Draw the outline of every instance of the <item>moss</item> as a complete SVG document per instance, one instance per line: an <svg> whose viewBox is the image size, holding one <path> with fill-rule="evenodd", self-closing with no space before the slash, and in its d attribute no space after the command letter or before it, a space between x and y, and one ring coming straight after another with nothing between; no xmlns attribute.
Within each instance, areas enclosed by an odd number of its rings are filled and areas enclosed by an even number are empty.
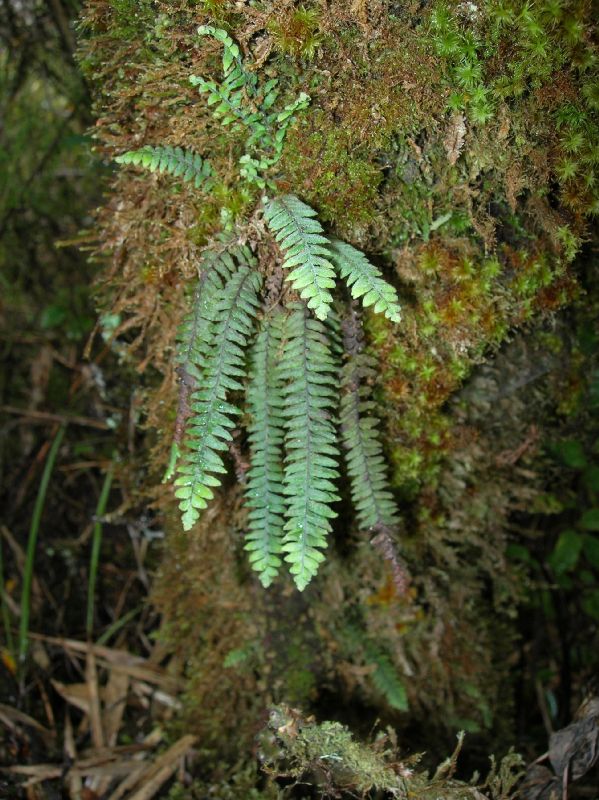
<svg viewBox="0 0 599 800"><path fill-rule="evenodd" d="M323 220L333 223L340 235L359 240L359 230L367 227L371 223L376 202L378 186L382 179L381 169L364 154L351 152L347 133L337 125L333 126L323 113L316 111L307 120L303 119L289 132L280 168L285 177L278 182L282 190L293 190L318 210Z"/></svg>
<svg viewBox="0 0 599 800"><path fill-rule="evenodd" d="M278 78L286 90L310 92L311 103L288 132L284 153L273 177L281 190L294 192L316 207L329 228L364 248L401 291L404 321L395 328L379 315L365 314L370 347L379 364L375 393L386 416L385 450L404 519L397 544L413 576L410 591L399 597L386 564L343 511L320 579L300 605L285 585L267 595L252 583L240 562L244 527L237 488L227 487L223 507L188 538L171 529L155 600L165 617L164 640L188 667L185 723L201 733L218 772L251 755L253 738L268 702L283 699L310 707L333 693L337 709L359 698L369 722L381 714L395 723L394 711L374 688L357 651L342 650L340 629L355 614L407 685L410 732L420 731L429 750L464 723L502 738L511 723L506 668L514 646L513 608L521 590L519 575L505 559L510 509L526 509L539 489L534 442L519 452L534 426L557 414L570 415L582 400L577 359L558 391L548 377L543 398L534 370L551 368L532 346L527 354L517 328L535 329L578 295L573 259L588 233L586 215L596 213L596 82L590 57L590 7L584 3L488 3L474 9L460 2L423 7L418 13L394 3L395 16L377 11L378 4L337 2L300 5L155 2L147 31L125 11L120 19L110 4L96 0L88 5L88 41L83 46L97 100L96 149L109 161L118 152L149 143L185 145L210 156L223 181L208 197L164 179L117 176L111 188L113 198L98 215L103 257L112 260L103 295L128 324L129 339L119 342L144 372L147 426L159 432L149 461L157 477L167 454L175 390L173 339L202 246L237 219L239 235L268 259L275 256L261 238L261 219L253 213L258 197L237 184L238 138L223 133L188 82L189 74L210 74L218 59L195 35L197 25L210 20L225 24L264 77ZM304 752L320 779L358 780L350 734L332 725L307 734ZM334 759L316 763L317 749L335 741L350 764L336 772ZM252 652L234 668L222 669L230 652ZM168 509L167 493L155 488L151 501ZM559 356L557 344L541 339L546 351Z"/></svg>
<svg viewBox="0 0 599 800"><path fill-rule="evenodd" d="M313 59L322 43L321 25L322 21L318 8L302 6L284 8L268 21L267 28L272 37L275 48L282 54L297 58Z"/></svg>
<svg viewBox="0 0 599 800"><path fill-rule="evenodd" d="M137 37L145 37L153 27L156 15L154 0L109 0L110 12L113 18L110 22L111 32L116 38L127 40Z"/></svg>

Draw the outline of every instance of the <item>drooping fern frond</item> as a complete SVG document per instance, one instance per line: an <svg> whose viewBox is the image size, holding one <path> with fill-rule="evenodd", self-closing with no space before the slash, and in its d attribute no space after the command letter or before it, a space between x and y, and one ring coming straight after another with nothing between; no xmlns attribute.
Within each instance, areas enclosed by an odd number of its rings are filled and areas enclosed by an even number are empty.
<svg viewBox="0 0 599 800"><path fill-rule="evenodd" d="M285 462L284 485L287 502L285 532L283 548L297 587L302 591L315 574L324 557L321 551L327 544L327 535L331 529L330 520L337 515L330 505L338 499L334 482L338 475L337 460L339 455L333 418L337 390L336 385L338 368L329 350L325 328L322 323L311 318L304 304L293 304L286 326L286 341L281 372L284 379L288 381L284 391L285 443L287 453Z"/></svg>
<svg viewBox="0 0 599 800"><path fill-rule="evenodd" d="M283 317L282 312L275 312L265 318L253 348L251 371L247 394L251 418L248 429L250 446L251 464L247 477L246 501L250 510L248 516L248 532L245 545L252 568L258 572L263 586L267 588L276 576L282 563L281 558L285 505L283 490L283 389L280 369Z"/></svg>
<svg viewBox="0 0 599 800"><path fill-rule="evenodd" d="M395 288L385 281L377 268L371 264L363 253L347 243L331 238L329 242L330 246L330 257L350 289L353 299L362 298L362 302L365 307L374 306L374 311L383 313L393 322L399 322L401 318L401 311Z"/></svg>
<svg viewBox="0 0 599 800"><path fill-rule="evenodd" d="M200 365L204 364L208 353L212 345L212 336L216 310L223 287L238 267L233 255L237 255L242 263L251 264L253 260L250 252L245 248L231 248L231 250L208 250L203 254L200 264L200 276L194 292L191 310L184 318L177 332L177 343L175 359L177 366L176 370L179 381L179 395L175 428L169 461L163 480L168 482L173 477L181 452L181 447L188 418L192 414L189 402L191 394L201 379Z"/></svg>
<svg viewBox="0 0 599 800"><path fill-rule="evenodd" d="M402 711L408 710L409 706L406 689L397 670L387 652L381 647L379 643L368 636L364 628L364 621L354 616L341 630L346 647L350 647L354 658L356 653L361 653L365 665L373 668L369 675L374 686L385 698L387 702L392 708Z"/></svg>
<svg viewBox="0 0 599 800"><path fill-rule="evenodd" d="M328 241L319 222L316 218L316 212L293 195L285 195L269 201L266 206L264 214L267 223L285 254L283 268L292 270L286 278L308 304L318 318L322 320L326 318L333 298L329 290L335 286L333 265L329 259Z"/></svg>
<svg viewBox="0 0 599 800"><path fill-rule="evenodd" d="M115 158L117 163L126 164L139 165L153 172L157 171L178 177L187 182L193 181L195 188L203 187L209 189L213 184L213 172L210 163L197 154L190 150L185 150L180 147L164 146L151 146L147 145L139 149L127 152Z"/></svg>
<svg viewBox="0 0 599 800"><path fill-rule="evenodd" d="M374 646L366 646L366 658L376 667L371 677L373 683L376 688L385 698L390 706L399 711L407 711L409 707L406 689L390 659L387 655Z"/></svg>
<svg viewBox="0 0 599 800"><path fill-rule="evenodd" d="M378 427L378 421L372 413L375 404L368 398L367 380L375 375L373 360L363 351L363 334L354 309L342 323L344 344L347 360L342 369L342 384L343 390L340 403L340 417L342 436L346 454L347 469L350 477L352 500L361 526L366 529L395 526L398 520L397 508L387 483L385 462Z"/></svg>
<svg viewBox="0 0 599 800"><path fill-rule="evenodd" d="M213 496L213 488L221 483L217 475L226 471L220 452L227 449L232 437L230 430L235 426L230 416L240 415L241 411L227 400L231 391L243 390L242 380L245 376L245 347L251 332L258 302L257 297L262 281L261 275L244 266L234 273L225 286L221 299L216 308L214 328L214 343L199 367L203 375L202 383L194 390L191 400L191 415L186 431L185 452L175 480L175 495L179 498L184 530L189 530L198 519L199 513Z"/></svg>

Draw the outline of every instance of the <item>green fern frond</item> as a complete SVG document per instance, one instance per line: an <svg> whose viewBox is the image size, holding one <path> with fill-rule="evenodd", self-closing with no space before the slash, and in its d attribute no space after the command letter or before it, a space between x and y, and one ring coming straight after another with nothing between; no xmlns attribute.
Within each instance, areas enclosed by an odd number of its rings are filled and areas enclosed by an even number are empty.
<svg viewBox="0 0 599 800"><path fill-rule="evenodd" d="M366 653L367 659L377 666L372 674L372 681L377 690L384 696L390 706L395 709L401 711L407 711L409 707L407 695L405 687L388 656L371 647L366 647Z"/></svg>
<svg viewBox="0 0 599 800"><path fill-rule="evenodd" d="M193 297L192 309L184 318L178 329L176 339L177 344L175 358L177 365L176 369L179 380L179 395L176 422L169 462L162 482L170 481L175 473L176 467L181 454L181 446L187 420L190 415L189 397L201 378L201 369L200 365L204 364L211 345L215 312L223 287L238 267L231 252L225 250L221 252L209 250L204 254L200 263L200 276ZM252 257L249 251L238 249L237 254L245 264L252 264Z"/></svg>
<svg viewBox="0 0 599 800"><path fill-rule="evenodd" d="M374 305L374 311L383 313L393 322L399 322L401 318L401 310L395 289L383 279L379 270L371 264L363 253L347 243L331 238L330 242L330 257L350 289L353 299L362 298L362 302L365 307Z"/></svg>
<svg viewBox="0 0 599 800"><path fill-rule="evenodd" d="M248 532L245 548L250 554L249 559L253 569L259 573L261 583L266 589L272 582L280 569L285 506L283 487L282 449L284 436L283 427L283 389L280 370L283 316L282 312L276 312L264 320L253 348L251 369L247 395L251 418L248 429L251 455L251 466L247 474L246 502L250 509L248 516Z"/></svg>
<svg viewBox="0 0 599 800"><path fill-rule="evenodd" d="M157 171L178 177L187 182L193 181L196 189L202 186L209 189L213 182L213 173L210 163L190 150L184 150L180 147L164 146L151 146L147 145L137 150L129 151L115 158L118 164L141 166L153 172Z"/></svg>
<svg viewBox="0 0 599 800"><path fill-rule="evenodd" d="M211 26L199 26L198 35L211 35L223 44L223 82L219 84L212 80L207 80L200 76L191 76L189 80L191 84L207 95L208 106L214 106L213 115L222 125L227 126L233 123L233 130L238 130L241 124L251 129L255 137L266 130L262 124L262 114L249 106L248 98L254 98L257 90L257 76L245 70L241 59L239 47L225 31Z"/></svg>
<svg viewBox="0 0 599 800"><path fill-rule="evenodd" d="M226 79L231 73L244 72L239 47L233 40L225 30L208 25L203 25L197 28L198 35L203 36L211 36L223 44L223 56L222 60L223 66L223 73Z"/></svg>
<svg viewBox="0 0 599 800"><path fill-rule="evenodd" d="M362 349L362 332L357 319L353 313L343 323L344 346L347 354L347 360L342 369L342 384L343 390L340 403L340 417L342 437L346 455L347 470L350 478L352 499L360 525L364 528L391 527L397 524L398 516L396 504L388 487L385 462L378 427L378 421L372 413L375 404L368 399L369 391L366 382L376 374L373 361Z"/></svg>
<svg viewBox="0 0 599 800"><path fill-rule="evenodd" d="M285 533L283 548L297 587L302 591L315 574L324 557L321 551L327 544L326 538L331 529L330 520L336 516L330 505L338 499L334 482L338 476L336 435L332 417L337 393L336 385L338 368L330 352L325 329L322 323L311 318L304 304L294 304L286 325L286 342L281 370L282 376L288 383L284 390L285 443L287 452L284 477L285 494L287 499Z"/></svg>
<svg viewBox="0 0 599 800"><path fill-rule="evenodd" d="M333 266L329 259L328 239L323 235L323 229L316 218L316 212L293 195L286 195L267 202L264 213L266 221L285 254L283 267L292 271L286 278L299 293L320 320L325 320L333 298L329 290L335 286Z"/></svg>
<svg viewBox="0 0 599 800"><path fill-rule="evenodd" d="M189 530L198 519L199 513L213 496L213 488L221 483L217 475L226 471L220 452L227 449L232 437L230 430L235 426L230 416L241 414L240 410L226 400L230 392L243 389L242 381L245 376L245 358L244 349L251 334L258 301L257 296L262 280L260 274L241 266L228 281L216 309L214 329L214 343L203 363L203 380L192 395L191 406L192 415L186 428L185 454L178 470L175 495L179 498L184 530Z"/></svg>

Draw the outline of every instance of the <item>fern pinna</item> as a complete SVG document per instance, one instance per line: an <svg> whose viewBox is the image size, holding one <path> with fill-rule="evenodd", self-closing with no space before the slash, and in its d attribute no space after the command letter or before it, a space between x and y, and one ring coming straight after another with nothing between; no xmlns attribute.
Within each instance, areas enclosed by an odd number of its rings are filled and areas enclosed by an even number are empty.
<svg viewBox="0 0 599 800"><path fill-rule="evenodd" d="M392 534L398 514L386 481L384 459L372 402L367 395L372 370L363 348L361 329L353 306L343 326L344 356L331 311L340 278L354 300L397 323L401 312L395 290L366 256L349 244L327 236L313 209L293 194L259 198L251 227L237 219L237 240L221 238L203 253L190 311L179 328L175 358L179 380L179 404L166 480L173 480L185 530L191 529L219 486L233 438L233 428L246 422L250 465L246 475L247 535L245 545L251 565L267 588L286 562L298 588L304 590L322 563L338 496L336 484L341 468L336 425L340 423L352 496L360 526L376 533L374 541L399 575ZM304 92L277 112L280 91L274 79L261 83L256 72L245 69L238 46L224 30L202 25L198 34L215 38L223 46L222 83L194 76L191 80L207 98L218 123L246 133L245 151L239 160L239 179L270 193L275 186L274 169L281 156L287 128L310 100ZM119 162L166 173L207 193L219 180L208 160L199 154L169 145L146 146L119 156ZM273 265L287 281L274 300L270 289L261 297L265 276L273 277L272 248L258 248L258 231L270 234L280 249L280 263ZM252 247L240 243L252 230ZM252 253L270 252L262 262ZM255 223L262 216L266 227Z"/></svg>

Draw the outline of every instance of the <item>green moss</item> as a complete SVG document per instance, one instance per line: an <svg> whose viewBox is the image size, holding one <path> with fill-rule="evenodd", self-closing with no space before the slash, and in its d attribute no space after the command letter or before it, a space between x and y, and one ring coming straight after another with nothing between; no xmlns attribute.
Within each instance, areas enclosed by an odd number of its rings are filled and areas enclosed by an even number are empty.
<svg viewBox="0 0 599 800"><path fill-rule="evenodd" d="M365 151L350 151L347 133L337 126L333 126L320 110L309 114L309 119L302 119L288 134L284 154L280 165L281 171L285 177L280 182L281 188L292 188L307 202L317 208L322 219L334 224L340 234L355 239L355 231L368 225L372 219L376 204L378 187L382 179L381 169L369 159Z"/></svg>
<svg viewBox="0 0 599 800"><path fill-rule="evenodd" d="M302 6L284 9L268 21L267 28L272 37L275 48L282 54L296 58L313 59L323 40L323 36L321 32L322 23L319 9Z"/></svg>
<svg viewBox="0 0 599 800"><path fill-rule="evenodd" d="M109 0L109 4L113 17L111 25L111 33L116 38L126 40L139 37L145 38L149 30L153 29L156 16L156 10L154 0Z"/></svg>

